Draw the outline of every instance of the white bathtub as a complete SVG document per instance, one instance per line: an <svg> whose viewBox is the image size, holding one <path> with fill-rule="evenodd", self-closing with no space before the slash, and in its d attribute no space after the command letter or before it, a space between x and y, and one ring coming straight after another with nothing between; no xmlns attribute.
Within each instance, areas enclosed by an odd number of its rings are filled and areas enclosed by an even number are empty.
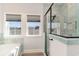
<svg viewBox="0 0 79 59"><path fill-rule="evenodd" d="M21 52L21 44L13 44L9 43L11 44L4 44L0 45L0 56L19 56Z"/></svg>

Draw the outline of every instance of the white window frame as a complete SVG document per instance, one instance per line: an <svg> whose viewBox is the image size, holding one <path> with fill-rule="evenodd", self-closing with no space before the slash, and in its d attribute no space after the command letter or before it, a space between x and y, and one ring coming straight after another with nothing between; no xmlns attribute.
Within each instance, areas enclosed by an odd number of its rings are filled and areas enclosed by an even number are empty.
<svg viewBox="0 0 79 59"><path fill-rule="evenodd" d="M29 15L39 15L40 17L40 23L39 30L39 34L37 35L30 35L29 32L28 26L28 22L27 20L26 23L26 30L27 28L26 32L26 36L34 36L32 37L37 36L41 36L42 29L41 31L42 27L42 24L41 26L42 22L41 19L42 21L42 16L39 14L28 14L27 13L26 18L28 21L27 17Z"/></svg>
<svg viewBox="0 0 79 59"><path fill-rule="evenodd" d="M4 37L20 37L22 34L22 13L18 13L10 12L4 12L4 27L3 31L4 33ZM11 35L7 32L7 28L6 15L9 14L14 14L21 15L21 34L19 35ZM7 33L9 34L6 34Z"/></svg>
<svg viewBox="0 0 79 59"><path fill-rule="evenodd" d="M3 24L4 22L3 27L3 31L4 37L18 37L31 36L35 36L33 37L38 36L42 36L43 32L43 27L42 29L43 23L43 17L42 16L44 15L40 14L31 14L23 13L11 12L4 12L4 19ZM16 14L21 15L21 30L21 34L19 35L6 35L6 26L7 28L6 23L6 14ZM39 15L40 17L40 21L39 34L37 35L29 35L28 30L27 17L27 15ZM22 27L23 24L25 25L23 26ZM25 23L23 23L23 22L24 22ZM24 30L26 31L23 31Z"/></svg>

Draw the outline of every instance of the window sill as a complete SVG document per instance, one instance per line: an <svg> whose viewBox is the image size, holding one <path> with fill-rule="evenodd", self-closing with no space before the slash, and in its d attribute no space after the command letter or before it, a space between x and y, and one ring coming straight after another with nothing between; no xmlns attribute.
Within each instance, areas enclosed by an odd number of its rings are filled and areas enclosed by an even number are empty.
<svg viewBox="0 0 79 59"><path fill-rule="evenodd" d="M25 35L28 36L34 37L39 36L43 36L41 35Z"/></svg>

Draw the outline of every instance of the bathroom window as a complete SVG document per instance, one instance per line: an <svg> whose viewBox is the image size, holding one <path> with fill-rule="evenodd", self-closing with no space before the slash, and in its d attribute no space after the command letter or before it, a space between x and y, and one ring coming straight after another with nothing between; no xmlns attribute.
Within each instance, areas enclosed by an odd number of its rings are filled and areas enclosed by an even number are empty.
<svg viewBox="0 0 79 59"><path fill-rule="evenodd" d="M40 16L38 15L27 15L27 19L28 29L28 35L39 35L40 31Z"/></svg>
<svg viewBox="0 0 79 59"><path fill-rule="evenodd" d="M19 21L7 21L7 23L9 30L9 34L12 35L17 35L21 34L21 25L20 27L21 22Z"/></svg>
<svg viewBox="0 0 79 59"><path fill-rule="evenodd" d="M21 33L21 15L11 14L7 14L6 17L6 34L9 35L20 35Z"/></svg>

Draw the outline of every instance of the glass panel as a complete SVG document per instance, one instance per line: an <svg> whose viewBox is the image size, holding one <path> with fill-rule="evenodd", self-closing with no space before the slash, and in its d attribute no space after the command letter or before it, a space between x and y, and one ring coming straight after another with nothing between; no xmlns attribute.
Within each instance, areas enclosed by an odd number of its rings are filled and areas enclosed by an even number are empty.
<svg viewBox="0 0 79 59"><path fill-rule="evenodd" d="M78 26L79 22L78 24L79 20L78 21L79 17L78 15L79 13L79 4L77 3L55 3L52 7L52 17L55 15L57 16L55 18L52 22L52 34L58 34L71 37L72 36L78 36L79 34L79 24ZM52 18L52 19L53 19L54 18Z"/></svg>
<svg viewBox="0 0 79 59"><path fill-rule="evenodd" d="M28 22L29 32L30 35L35 35L39 34L39 28L40 22Z"/></svg>
<svg viewBox="0 0 79 59"><path fill-rule="evenodd" d="M10 35L17 35L21 34L21 22L17 22L13 21L15 22L11 21L13 22L8 22L9 27L10 29L10 33L9 31Z"/></svg>
<svg viewBox="0 0 79 59"><path fill-rule="evenodd" d="M69 11L67 10L67 5L65 3L56 3L52 6L52 34L59 34L60 35L60 34L64 34L65 32L64 28L66 28L66 23L65 22L67 18L67 11ZM64 21L65 20L65 21ZM65 26L65 27L64 27Z"/></svg>

